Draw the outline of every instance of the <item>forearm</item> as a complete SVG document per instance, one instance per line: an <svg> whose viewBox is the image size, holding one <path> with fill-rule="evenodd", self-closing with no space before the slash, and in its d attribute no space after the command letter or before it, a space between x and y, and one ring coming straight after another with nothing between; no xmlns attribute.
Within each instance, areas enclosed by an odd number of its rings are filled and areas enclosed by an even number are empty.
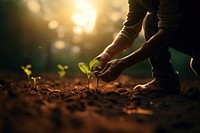
<svg viewBox="0 0 200 133"><path fill-rule="evenodd" d="M175 33L176 32L163 30L161 29L150 39L146 42L137 50L131 54L123 58L122 58L124 66L129 67L146 59L153 56L156 56L160 53L158 52L162 52L162 48L167 47L169 43L169 41L171 41Z"/></svg>
<svg viewBox="0 0 200 133"><path fill-rule="evenodd" d="M110 58L116 57L115 56L131 46L134 42L137 37L138 37L139 33L141 30L143 20L147 12L141 5L136 2L138 1L129 1L129 12L128 12L126 21L123 23L123 27L116 38L115 37L114 41L103 51L106 52L110 55Z"/></svg>
<svg viewBox="0 0 200 133"><path fill-rule="evenodd" d="M111 58L115 57L117 55L123 51L131 46L131 45L127 39L125 37L118 35L110 45L105 48L104 52L108 54L110 57Z"/></svg>
<svg viewBox="0 0 200 133"><path fill-rule="evenodd" d="M149 49L142 48L142 47L140 48L127 56L126 56L122 58L121 59L124 67L126 68L131 67L131 66L143 61L151 56L151 53L147 50Z"/></svg>

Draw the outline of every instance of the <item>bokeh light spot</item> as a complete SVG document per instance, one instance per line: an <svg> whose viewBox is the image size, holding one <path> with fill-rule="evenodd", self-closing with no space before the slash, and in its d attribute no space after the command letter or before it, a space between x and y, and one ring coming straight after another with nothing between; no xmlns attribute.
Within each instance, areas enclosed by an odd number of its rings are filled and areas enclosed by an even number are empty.
<svg viewBox="0 0 200 133"><path fill-rule="evenodd" d="M74 45L76 46L72 46L71 49L71 51L76 54L79 54L81 49L79 48L81 47Z"/></svg>
<svg viewBox="0 0 200 133"><path fill-rule="evenodd" d="M56 29L58 26L59 25L57 21L55 20L53 20L48 23L48 27L51 29Z"/></svg>
<svg viewBox="0 0 200 133"><path fill-rule="evenodd" d="M28 9L34 13L38 13L39 12L41 7L40 6L40 5L37 0L27 0L27 5Z"/></svg>
<svg viewBox="0 0 200 133"><path fill-rule="evenodd" d="M65 48L65 42L61 40L57 40L55 43L55 48L60 49L60 50Z"/></svg>

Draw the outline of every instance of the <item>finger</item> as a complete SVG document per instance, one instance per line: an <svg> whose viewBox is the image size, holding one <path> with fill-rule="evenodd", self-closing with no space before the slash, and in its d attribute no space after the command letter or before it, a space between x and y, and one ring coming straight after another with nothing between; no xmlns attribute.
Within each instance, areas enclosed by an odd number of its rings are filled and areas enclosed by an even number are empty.
<svg viewBox="0 0 200 133"><path fill-rule="evenodd" d="M103 66L101 62L100 61L99 65L93 68L93 71L101 71L103 67L101 66Z"/></svg>
<svg viewBox="0 0 200 133"><path fill-rule="evenodd" d="M103 69L100 73L100 76L102 72L103 73L109 69L111 65L111 63L108 63Z"/></svg>
<svg viewBox="0 0 200 133"><path fill-rule="evenodd" d="M103 73L99 75L99 79L100 77L102 81L106 82L110 82L115 80L119 77L120 73L119 73L115 71L115 72L110 70L110 67L108 70Z"/></svg>
<svg viewBox="0 0 200 133"><path fill-rule="evenodd" d="M97 77L98 77L98 76L101 72L102 71L102 67L101 64L99 65L94 68L93 67L93 71L92 69L94 75Z"/></svg>
<svg viewBox="0 0 200 133"><path fill-rule="evenodd" d="M108 69L106 71L102 73L98 76L101 80L105 82L109 82L112 81L113 78L111 77L113 76L111 71Z"/></svg>
<svg viewBox="0 0 200 133"><path fill-rule="evenodd" d="M102 74L101 79L103 82L107 82L107 83L111 81L110 77L105 75L103 75Z"/></svg>
<svg viewBox="0 0 200 133"><path fill-rule="evenodd" d="M101 71L103 68L103 66L101 62L96 68L96 70Z"/></svg>
<svg viewBox="0 0 200 133"><path fill-rule="evenodd" d="M103 79L102 80L107 77L107 71L104 72L99 74L98 77L99 78Z"/></svg>
<svg viewBox="0 0 200 133"><path fill-rule="evenodd" d="M97 77L99 75L99 71L95 71L97 70L93 71L93 74Z"/></svg>

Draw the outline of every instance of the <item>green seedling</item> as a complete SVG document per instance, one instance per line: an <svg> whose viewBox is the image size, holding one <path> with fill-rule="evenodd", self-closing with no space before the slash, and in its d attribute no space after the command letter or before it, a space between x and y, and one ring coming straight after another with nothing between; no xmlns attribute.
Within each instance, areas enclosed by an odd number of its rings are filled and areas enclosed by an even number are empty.
<svg viewBox="0 0 200 133"><path fill-rule="evenodd" d="M66 70L68 69L68 66L66 65L64 66L60 64L57 65L57 66L59 70L58 73L61 80L66 74Z"/></svg>
<svg viewBox="0 0 200 133"><path fill-rule="evenodd" d="M33 81L33 88L36 88L37 80L42 78L40 77L31 77L31 78Z"/></svg>
<svg viewBox="0 0 200 133"><path fill-rule="evenodd" d="M27 77L30 82L30 76L32 72L32 71L29 69L33 66L29 64L28 65L24 66L26 67L22 66L21 67L27 76Z"/></svg>
<svg viewBox="0 0 200 133"><path fill-rule="evenodd" d="M78 65L81 71L85 74L86 74L88 81L88 90L89 88L90 79L95 76L93 71L91 70L99 64L99 61L94 59L95 60L90 61L89 65L86 64L82 62L81 61ZM97 89L98 87L98 78L97 80Z"/></svg>

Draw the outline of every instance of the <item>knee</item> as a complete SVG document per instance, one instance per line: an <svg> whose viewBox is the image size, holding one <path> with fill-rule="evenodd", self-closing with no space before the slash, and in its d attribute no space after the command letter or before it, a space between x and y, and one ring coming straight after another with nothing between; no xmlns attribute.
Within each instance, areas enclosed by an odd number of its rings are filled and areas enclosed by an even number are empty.
<svg viewBox="0 0 200 133"><path fill-rule="evenodd" d="M195 60L197 59L192 58L190 62L190 66L193 71L194 71L196 75L200 77L200 60Z"/></svg>
<svg viewBox="0 0 200 133"><path fill-rule="evenodd" d="M154 35L158 30L158 19L156 13L149 13L145 18L143 27L145 34L146 39L148 39Z"/></svg>

